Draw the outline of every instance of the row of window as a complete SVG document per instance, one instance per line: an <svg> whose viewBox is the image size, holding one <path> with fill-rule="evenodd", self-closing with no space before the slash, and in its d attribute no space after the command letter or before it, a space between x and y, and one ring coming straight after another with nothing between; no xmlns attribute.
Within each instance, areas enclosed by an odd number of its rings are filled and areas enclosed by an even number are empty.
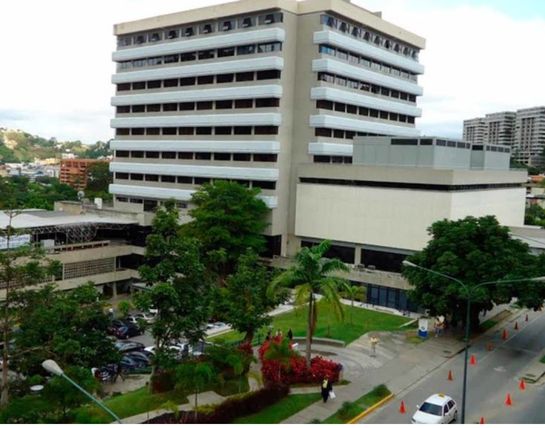
<svg viewBox="0 0 545 428"><path fill-rule="evenodd" d="M413 81L417 81L417 76L413 73L404 70L387 64L350 51L336 48L326 44L319 44L319 53L332 56L355 65L362 65L365 67L374 71L378 71L384 73L389 74L395 77L399 77Z"/></svg>
<svg viewBox="0 0 545 428"><path fill-rule="evenodd" d="M240 109L251 108L260 108L279 107L280 98L263 98L251 99L224 100L191 102L156 104L119 106L115 109L118 114L129 113L170 112L204 110Z"/></svg>
<svg viewBox="0 0 545 428"><path fill-rule="evenodd" d="M231 127L227 126L211 127L165 127L161 128L157 127L145 128L116 128L116 136L141 135L182 135L186 136L191 135L278 135L278 126L267 126L239 126Z"/></svg>
<svg viewBox="0 0 545 428"><path fill-rule="evenodd" d="M277 162L277 154L259 153L222 153L200 152L175 152L165 151L161 152L157 151L136 151L116 150L114 155L118 158L139 158L156 159L160 158L165 159L202 160L227 161L243 161L266 162Z"/></svg>
<svg viewBox="0 0 545 428"><path fill-rule="evenodd" d="M115 179L138 181L157 182L201 185L213 182L213 179L208 177L194 177L184 176L164 175L148 174L115 172ZM246 180L230 180L245 186L265 189L276 190L276 182L272 181ZM219 180L226 181L223 178Z"/></svg>
<svg viewBox="0 0 545 428"><path fill-rule="evenodd" d="M321 23L344 33L349 34L354 37L391 51L403 56L413 58L416 62L418 59L419 49L408 45L396 39L365 27L358 25L351 24L345 21L327 14L321 15Z"/></svg>
<svg viewBox="0 0 545 428"><path fill-rule="evenodd" d="M380 134L361 132L350 131L348 130L336 129L319 127L315 129L315 137L326 137L344 139L352 139L356 136L382 136L385 134Z"/></svg>
<svg viewBox="0 0 545 428"><path fill-rule="evenodd" d="M148 32L118 37L118 47L125 47L133 45L140 45L161 42L162 40L169 41L185 37L192 37L198 34L203 35L211 34L215 32L222 32L231 31L237 29L245 29L260 25L268 25L276 23L283 22L283 14L279 12L255 16L248 16L237 18L229 18L211 22L205 22L198 24L189 24L181 27L171 28L164 30L156 29Z"/></svg>
<svg viewBox="0 0 545 428"><path fill-rule="evenodd" d="M182 62L186 62L199 61L226 57L265 53L278 52L282 50L282 42L271 42L269 43L251 44L234 47L222 48L173 54L123 61L118 63L118 70L123 70L167 64L176 64Z"/></svg>
<svg viewBox="0 0 545 428"><path fill-rule="evenodd" d="M326 100L316 100L316 108L348 113L353 114L357 114L363 116L382 119L404 123L415 124L415 117L391 112L379 110L348 104L338 102L334 102Z"/></svg>
<svg viewBox="0 0 545 428"><path fill-rule="evenodd" d="M333 156L319 155L315 155L313 158L313 162L316 163L323 163L344 164L352 164L352 157L350 156Z"/></svg>
<svg viewBox="0 0 545 428"><path fill-rule="evenodd" d="M318 81L321 81L336 85L347 87L349 88L387 97L407 101L414 103L416 102L416 96L402 91L392 89L382 86L369 83L364 81L353 79L338 75L326 72L318 72Z"/></svg>
<svg viewBox="0 0 545 428"><path fill-rule="evenodd" d="M124 91L154 89L171 88L201 85L226 83L248 81L260 80L281 79L281 70L261 70L263 71L252 72L230 73L192 77L177 78L160 80L156 80L117 84L117 91Z"/></svg>

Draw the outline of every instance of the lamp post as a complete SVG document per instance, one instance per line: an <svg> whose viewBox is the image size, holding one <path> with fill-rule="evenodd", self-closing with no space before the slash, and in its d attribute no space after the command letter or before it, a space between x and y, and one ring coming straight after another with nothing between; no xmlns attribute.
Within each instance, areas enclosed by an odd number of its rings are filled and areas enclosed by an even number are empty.
<svg viewBox="0 0 545 428"><path fill-rule="evenodd" d="M59 376L65 379L91 400L115 419L117 423L121 424L122 423L119 417L99 400L92 395L70 378L66 375L60 366L53 360L49 359L42 362L42 367L51 374Z"/></svg>
<svg viewBox="0 0 545 428"><path fill-rule="evenodd" d="M462 405L461 424L465 423L466 403L467 377L468 353L469 346L470 324L471 298L471 292L483 286L502 283L524 282L533 281L545 281L545 277L525 278L521 279L489 281L476 284L470 287L460 280L451 276L418 265L407 260L403 260L402 264L407 267L419 269L451 280L460 284L467 300L466 309L465 337L464 340L465 344L464 357L463 386L462 397Z"/></svg>

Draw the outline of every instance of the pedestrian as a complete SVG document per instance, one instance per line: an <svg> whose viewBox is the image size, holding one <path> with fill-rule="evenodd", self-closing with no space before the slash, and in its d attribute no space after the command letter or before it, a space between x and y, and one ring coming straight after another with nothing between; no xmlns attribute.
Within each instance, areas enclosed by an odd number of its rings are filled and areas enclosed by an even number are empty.
<svg viewBox="0 0 545 428"><path fill-rule="evenodd" d="M279 330L277 330L275 334L275 338L283 337L282 336L282 332Z"/></svg>
<svg viewBox="0 0 545 428"><path fill-rule="evenodd" d="M372 357L376 357L376 346L379 342L379 340L377 336L376 335L372 335L370 341L371 346L372 350Z"/></svg>
<svg viewBox="0 0 545 428"><path fill-rule="evenodd" d="M272 332L271 330L268 330L265 340L265 341L269 341L271 340Z"/></svg>
<svg viewBox="0 0 545 428"><path fill-rule="evenodd" d="M293 333L291 327L288 331L287 335L290 341L294 340L293 339Z"/></svg>
<svg viewBox="0 0 545 428"><path fill-rule="evenodd" d="M331 395L335 396L332 390L332 385L328 378L327 377L323 379L321 387L321 395L324 403L328 402L327 401L330 397Z"/></svg>

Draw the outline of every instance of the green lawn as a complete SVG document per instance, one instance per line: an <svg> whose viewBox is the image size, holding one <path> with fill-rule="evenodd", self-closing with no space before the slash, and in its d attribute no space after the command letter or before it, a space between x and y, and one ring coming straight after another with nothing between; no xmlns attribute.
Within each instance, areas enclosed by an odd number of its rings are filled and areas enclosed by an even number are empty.
<svg viewBox="0 0 545 428"><path fill-rule="evenodd" d="M540 360L541 363L545 363L545 354Z"/></svg>
<svg viewBox="0 0 545 428"><path fill-rule="evenodd" d="M497 323L498 325L498 321L493 319L488 319L479 325L479 330L483 332L488 330L495 326Z"/></svg>
<svg viewBox="0 0 545 428"><path fill-rule="evenodd" d="M278 402L268 407L257 413L244 417L236 419L233 423L236 424L277 424L319 400L321 397L319 393L312 393L308 394L298 394L290 395Z"/></svg>
<svg viewBox="0 0 545 428"><path fill-rule="evenodd" d="M104 401L105 405L109 408L122 419L131 416L153 410L158 408L168 401L180 404L187 403L188 401L184 393L174 391L158 394L151 394L146 386L134 391L110 398ZM112 422L112 418L101 409L93 405L88 405L80 408L75 411L75 421L78 423L108 423Z"/></svg>
<svg viewBox="0 0 545 428"><path fill-rule="evenodd" d="M348 402L343 403L343 407L333 415L323 421L322 423L329 424L344 424L358 415L390 394L390 392L387 387L383 385L379 385L370 392L364 395L352 403Z"/></svg>
<svg viewBox="0 0 545 428"><path fill-rule="evenodd" d="M348 344L370 331L389 331L401 329L401 325L409 321L409 318L389 314L370 310L343 305L345 314L344 321L337 320L323 304L319 302L318 309L318 322L314 337L329 338L341 340ZM272 331L281 330L285 334L291 328L295 336L306 336L306 307L301 307L293 311L279 315L273 318ZM232 331L212 338L215 340L236 341L243 339L243 334ZM256 335L258 339L263 339L268 328L264 328Z"/></svg>

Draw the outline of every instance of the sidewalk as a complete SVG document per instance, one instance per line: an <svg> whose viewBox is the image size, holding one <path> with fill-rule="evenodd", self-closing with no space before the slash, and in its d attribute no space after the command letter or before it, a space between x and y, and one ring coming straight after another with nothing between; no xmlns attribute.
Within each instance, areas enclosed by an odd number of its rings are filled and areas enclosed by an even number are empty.
<svg viewBox="0 0 545 428"><path fill-rule="evenodd" d="M324 420L340 409L344 401L353 401L368 392L379 384L385 384L393 394L398 394L415 383L428 373L434 370L447 361L449 357L461 351L464 346L463 342L450 337L429 338L426 342L411 348L397 357L388 361L379 368L369 370L356 377L350 379L351 383L335 390L337 398L324 403L320 401L306 408L281 423L302 424L309 423L314 419Z"/></svg>

